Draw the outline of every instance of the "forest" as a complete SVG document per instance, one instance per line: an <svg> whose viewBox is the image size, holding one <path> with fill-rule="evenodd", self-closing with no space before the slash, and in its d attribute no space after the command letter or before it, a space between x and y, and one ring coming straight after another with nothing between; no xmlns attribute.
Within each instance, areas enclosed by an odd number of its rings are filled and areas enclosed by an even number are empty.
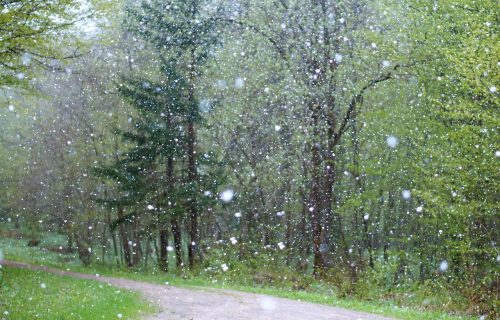
<svg viewBox="0 0 500 320"><path fill-rule="evenodd" d="M22 285L39 290L38 280L58 286L58 277L38 271L18 269L8 263L20 263L162 283L221 287L332 305L403 319L498 319L500 315L500 252L499 248L500 150L499 86L500 82L500 5L496 0L11 0L0 1L0 319L92 319L141 318L134 310L149 313L136 293L103 289L89 280L76 280L69 291L89 290L88 295L104 294L102 310L57 311L49 295L42 295L37 305L22 298ZM262 309L271 313L276 307L265 299Z"/></svg>

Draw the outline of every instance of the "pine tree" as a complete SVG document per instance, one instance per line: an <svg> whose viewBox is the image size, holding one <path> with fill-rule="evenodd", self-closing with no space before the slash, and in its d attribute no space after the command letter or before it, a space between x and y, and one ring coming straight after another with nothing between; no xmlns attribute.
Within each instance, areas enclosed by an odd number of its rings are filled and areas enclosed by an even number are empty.
<svg viewBox="0 0 500 320"><path fill-rule="evenodd" d="M201 0L175 1L166 2L159 0L143 1L138 5L130 5L127 9L129 25L128 30L137 35L150 44L158 51L160 60L166 65L171 66L178 76L178 80L188 85L180 96L182 103L186 108L186 119L184 155L186 159L187 185L189 192L187 199L187 209L190 223L189 228L190 243L188 248L189 264L190 268L194 267L198 240L199 229L198 225L199 213L198 195L200 191L199 184L196 143L197 139L196 126L200 119L196 82L201 73L201 68L208 59L210 51L217 43L217 16L220 10L213 7L209 1Z"/></svg>

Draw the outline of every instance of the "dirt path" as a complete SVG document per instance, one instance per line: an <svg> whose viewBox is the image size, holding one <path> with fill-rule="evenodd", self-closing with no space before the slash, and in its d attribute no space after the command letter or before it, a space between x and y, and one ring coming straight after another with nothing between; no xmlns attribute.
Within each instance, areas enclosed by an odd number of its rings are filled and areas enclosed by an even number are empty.
<svg viewBox="0 0 500 320"><path fill-rule="evenodd" d="M145 320L275 320L345 320L349 319L356 320L390 320L390 318L339 308L250 293L218 289L188 289L137 281L58 270L51 268L10 261L1 261L1 264L12 267L46 271L54 274L101 281L122 288L141 292L146 299L159 306L160 311L154 315L148 316Z"/></svg>

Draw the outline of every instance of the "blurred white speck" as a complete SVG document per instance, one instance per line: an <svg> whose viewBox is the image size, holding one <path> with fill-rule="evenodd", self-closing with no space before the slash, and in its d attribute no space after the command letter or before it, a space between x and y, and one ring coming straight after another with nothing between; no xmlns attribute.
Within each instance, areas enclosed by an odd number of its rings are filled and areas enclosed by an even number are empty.
<svg viewBox="0 0 500 320"><path fill-rule="evenodd" d="M364 218L365 222L366 221L369 219L369 215L370 214L366 213L363 218Z"/></svg>
<svg viewBox="0 0 500 320"><path fill-rule="evenodd" d="M404 190L403 189L402 194L403 199L408 200L411 198L411 192L408 190Z"/></svg>
<svg viewBox="0 0 500 320"><path fill-rule="evenodd" d="M234 87L237 89L240 89L244 87L245 85L245 80L243 78L239 77L235 79Z"/></svg>
<svg viewBox="0 0 500 320"><path fill-rule="evenodd" d="M227 203L229 202L233 199L234 195L234 191L232 189L228 189L224 191L220 194L220 199L223 201Z"/></svg>
<svg viewBox="0 0 500 320"><path fill-rule="evenodd" d="M279 242L278 245L279 249L282 250L285 248L285 244L284 246L283 242Z"/></svg>
<svg viewBox="0 0 500 320"><path fill-rule="evenodd" d="M388 136L386 140L388 146L392 148L394 148L398 145L399 141L400 140L396 137L391 135L392 136Z"/></svg>
<svg viewBox="0 0 500 320"><path fill-rule="evenodd" d="M423 211L423 207L421 206L420 206L416 208L416 212L419 213L421 213Z"/></svg>
<svg viewBox="0 0 500 320"><path fill-rule="evenodd" d="M343 57L342 54L336 53L335 56L335 61L338 63L342 62Z"/></svg>
<svg viewBox="0 0 500 320"><path fill-rule="evenodd" d="M284 211L280 211L275 214L280 217L284 216L285 212Z"/></svg>
<svg viewBox="0 0 500 320"><path fill-rule="evenodd" d="M241 218L242 216L241 212L236 212L235 214L234 212L234 216L237 218Z"/></svg>
<svg viewBox="0 0 500 320"><path fill-rule="evenodd" d="M237 240L235 237L231 237L230 240L233 245L237 244L238 241Z"/></svg>
<svg viewBox="0 0 500 320"><path fill-rule="evenodd" d="M153 205L149 204L148 206L147 204L147 209L150 210L154 210L155 208Z"/></svg>
<svg viewBox="0 0 500 320"><path fill-rule="evenodd" d="M499 151L495 151L495 155L496 157L500 157L500 149Z"/></svg>
<svg viewBox="0 0 500 320"><path fill-rule="evenodd" d="M10 105L9 104L8 109L10 112L14 112L15 110L15 109L14 105Z"/></svg>
<svg viewBox="0 0 500 320"><path fill-rule="evenodd" d="M221 267L223 271L226 271L230 268L226 265L228 264L222 264Z"/></svg>
<svg viewBox="0 0 500 320"><path fill-rule="evenodd" d="M445 260L444 260L440 263L439 267L439 271L441 272L445 272L448 268L448 262Z"/></svg>
<svg viewBox="0 0 500 320"><path fill-rule="evenodd" d="M275 131L277 131L277 132L281 130L281 126L279 125L275 125L274 129L275 127Z"/></svg>
<svg viewBox="0 0 500 320"><path fill-rule="evenodd" d="M122 318L124 316L120 313L118 313L117 316L118 318Z"/></svg>
<svg viewBox="0 0 500 320"><path fill-rule="evenodd" d="M171 246L167 246L166 248L168 252L170 252L174 251L174 248Z"/></svg>
<svg viewBox="0 0 500 320"><path fill-rule="evenodd" d="M382 63L383 67L387 67L386 68L390 66L391 64L391 62L387 60L386 60L382 61Z"/></svg>
<svg viewBox="0 0 500 320"><path fill-rule="evenodd" d="M46 289L47 287L48 286L44 283L41 283L40 286L42 289Z"/></svg>
<svg viewBox="0 0 500 320"><path fill-rule="evenodd" d="M495 93L497 90L496 86L491 86L489 89L489 90L491 93Z"/></svg>

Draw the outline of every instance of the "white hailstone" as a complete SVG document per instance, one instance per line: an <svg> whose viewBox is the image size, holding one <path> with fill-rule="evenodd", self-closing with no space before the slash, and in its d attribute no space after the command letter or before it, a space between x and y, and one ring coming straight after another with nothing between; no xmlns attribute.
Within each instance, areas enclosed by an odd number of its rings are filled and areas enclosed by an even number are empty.
<svg viewBox="0 0 500 320"><path fill-rule="evenodd" d="M341 17L343 18L340 18L339 21L340 23L344 23L345 22L345 18Z"/></svg>
<svg viewBox="0 0 500 320"><path fill-rule="evenodd" d="M496 86L491 86L489 89L489 90L491 93L495 93L497 90Z"/></svg>
<svg viewBox="0 0 500 320"><path fill-rule="evenodd" d="M239 77L235 79L234 87L237 89L239 89L243 88L245 84L245 80L243 78Z"/></svg>
<svg viewBox="0 0 500 320"><path fill-rule="evenodd" d="M371 47L375 49L376 47L377 49L377 44L375 43L371 43Z"/></svg>
<svg viewBox="0 0 500 320"><path fill-rule="evenodd" d="M281 24L281 29L284 30L286 29L286 24L284 23Z"/></svg>
<svg viewBox="0 0 500 320"><path fill-rule="evenodd" d="M343 57L341 54L337 53L335 55L335 60L338 64L339 63L342 61Z"/></svg>
<svg viewBox="0 0 500 320"><path fill-rule="evenodd" d="M212 192L207 190L208 191L204 191L204 196L209 196L213 193Z"/></svg>
<svg viewBox="0 0 500 320"><path fill-rule="evenodd" d="M411 191L409 190L404 190L403 189L402 194L403 199L408 200L411 198Z"/></svg>
<svg viewBox="0 0 500 320"><path fill-rule="evenodd" d="M387 145L391 148L395 148L399 143L399 139L396 137L391 135L387 137L386 141Z"/></svg>
<svg viewBox="0 0 500 320"><path fill-rule="evenodd" d="M500 150L496 151L495 150L495 155L496 157L500 157Z"/></svg>
<svg viewBox="0 0 500 320"><path fill-rule="evenodd" d="M168 252L173 252L174 250L175 249L171 246L167 246L166 249Z"/></svg>
<svg viewBox="0 0 500 320"><path fill-rule="evenodd" d="M149 204L148 206L147 204L147 209L150 210L154 210L155 209L153 205Z"/></svg>
<svg viewBox="0 0 500 320"><path fill-rule="evenodd" d="M226 265L228 264L225 264L225 263L221 265L221 267L224 272L228 270L230 268Z"/></svg>
<svg viewBox="0 0 500 320"><path fill-rule="evenodd" d="M275 300L269 297L262 297L259 301L259 303L262 309L263 309L266 311L272 311L276 309L276 304Z"/></svg>
<svg viewBox="0 0 500 320"><path fill-rule="evenodd" d="M233 245L237 244L238 241L237 240L235 237L231 237L230 240Z"/></svg>
<svg viewBox="0 0 500 320"><path fill-rule="evenodd" d="M423 211L423 207L421 206L420 206L416 208L416 212L419 213L421 213Z"/></svg>
<svg viewBox="0 0 500 320"><path fill-rule="evenodd" d="M236 212L235 214L234 212L234 216L237 218L241 218L242 216L241 212Z"/></svg>
<svg viewBox="0 0 500 320"><path fill-rule="evenodd" d="M284 246L283 242L279 242L278 245L279 249L282 250L285 248L285 244Z"/></svg>
<svg viewBox="0 0 500 320"><path fill-rule="evenodd" d="M48 286L44 283L41 283L40 286L42 289L46 289L47 287Z"/></svg>
<svg viewBox="0 0 500 320"><path fill-rule="evenodd" d="M456 197L457 195L457 193L456 192L452 192L452 197Z"/></svg>
<svg viewBox="0 0 500 320"><path fill-rule="evenodd" d="M370 214L366 213L363 218L366 222L369 218L369 215Z"/></svg>
<svg viewBox="0 0 500 320"><path fill-rule="evenodd" d="M280 211L275 214L280 217L284 216L285 212L284 211Z"/></svg>
<svg viewBox="0 0 500 320"><path fill-rule="evenodd" d="M15 110L15 109L14 105L10 105L9 104L8 109L10 112L14 112Z"/></svg>
<svg viewBox="0 0 500 320"><path fill-rule="evenodd" d="M448 268L449 266L447 261L446 260L442 260L444 261L440 262L439 267L439 271L441 272L445 272Z"/></svg>
<svg viewBox="0 0 500 320"><path fill-rule="evenodd" d="M277 132L281 130L281 126L280 125L276 125L274 126L275 130L276 132L277 130Z"/></svg>
<svg viewBox="0 0 500 320"><path fill-rule="evenodd" d="M309 207L309 211L312 212L314 211L314 207Z"/></svg>
<svg viewBox="0 0 500 320"><path fill-rule="evenodd" d="M224 202L228 203L229 202L233 199L234 195L234 191L232 189L228 189L224 191L220 194L220 199Z"/></svg>

